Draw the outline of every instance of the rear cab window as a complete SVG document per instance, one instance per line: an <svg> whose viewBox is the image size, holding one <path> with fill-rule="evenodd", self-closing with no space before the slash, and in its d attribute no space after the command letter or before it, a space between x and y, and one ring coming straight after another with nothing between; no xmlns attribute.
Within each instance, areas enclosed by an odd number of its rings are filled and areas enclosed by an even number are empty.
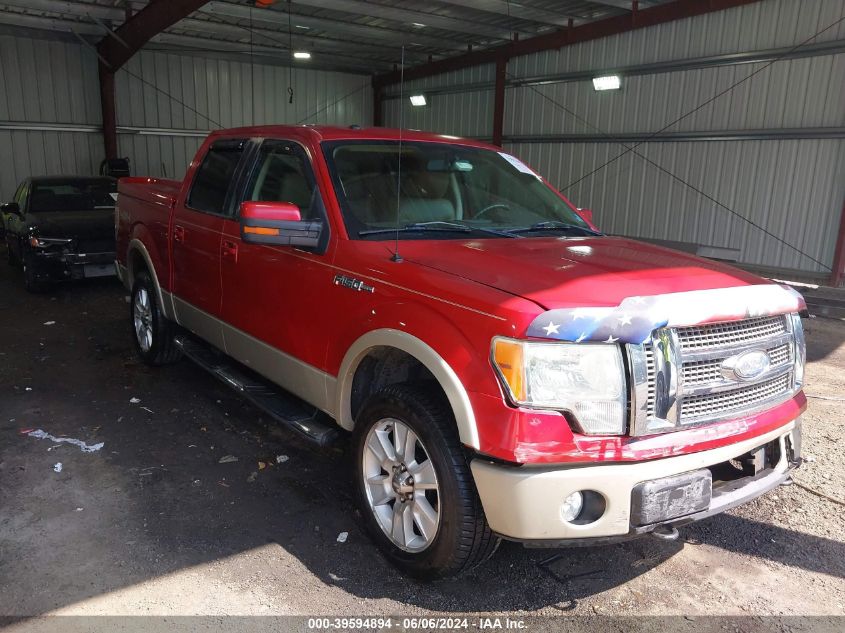
<svg viewBox="0 0 845 633"><path fill-rule="evenodd" d="M204 157L195 174L185 206L193 210L218 215L231 215L230 192L236 179L236 173L247 144L244 139L228 139L214 142Z"/></svg>

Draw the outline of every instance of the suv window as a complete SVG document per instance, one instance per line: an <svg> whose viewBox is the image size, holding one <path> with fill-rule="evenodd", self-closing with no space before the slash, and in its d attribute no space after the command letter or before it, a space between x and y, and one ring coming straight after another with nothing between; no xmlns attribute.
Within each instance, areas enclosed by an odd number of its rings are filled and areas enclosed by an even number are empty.
<svg viewBox="0 0 845 633"><path fill-rule="evenodd" d="M261 147L256 167L246 191L245 201L289 202L298 206L303 220L317 219L321 216L319 196L308 158L297 144L275 141L265 141Z"/></svg>
<svg viewBox="0 0 845 633"><path fill-rule="evenodd" d="M213 214L224 214L226 209L226 197L234 178L235 171L244 152L245 144L243 140L217 142L210 148L197 170L187 201L187 206L192 209Z"/></svg>

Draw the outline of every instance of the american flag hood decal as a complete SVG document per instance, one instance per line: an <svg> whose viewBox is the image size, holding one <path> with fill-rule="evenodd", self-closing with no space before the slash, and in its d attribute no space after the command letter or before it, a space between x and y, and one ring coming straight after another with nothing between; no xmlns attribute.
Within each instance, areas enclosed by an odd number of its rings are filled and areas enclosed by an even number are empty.
<svg viewBox="0 0 845 633"><path fill-rule="evenodd" d="M772 284L757 285L683 292L651 296L633 296L627 298L617 307L586 307L549 310L535 318L528 328L526 336L574 342L597 342L642 344L649 339L653 330L662 327L678 327L803 311L807 308L802 296L791 287Z"/></svg>

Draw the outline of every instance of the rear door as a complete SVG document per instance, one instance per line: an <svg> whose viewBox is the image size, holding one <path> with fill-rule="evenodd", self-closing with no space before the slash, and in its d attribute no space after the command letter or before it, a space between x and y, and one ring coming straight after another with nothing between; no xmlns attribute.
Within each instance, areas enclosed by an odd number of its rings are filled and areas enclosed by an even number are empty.
<svg viewBox="0 0 845 633"><path fill-rule="evenodd" d="M202 338L220 348L224 348L220 324L221 310L220 257L224 219L232 214L233 204L232 196L247 146L246 139L227 139L214 142L209 148L193 175L193 180L186 196L177 200L171 231L173 284L175 309L178 322Z"/></svg>
<svg viewBox="0 0 845 633"><path fill-rule="evenodd" d="M288 246L268 246L242 242L239 220L236 216L224 221L224 238L221 268L226 349L229 354L316 406L326 408L326 376L323 370L331 321L341 315L328 314L325 308L325 295L333 286L333 269L329 266L332 254L329 226L322 195L316 182L310 159L305 149L296 142L268 139L261 143L237 200L288 202L298 206L303 220L321 220L323 224L321 247L310 249Z"/></svg>

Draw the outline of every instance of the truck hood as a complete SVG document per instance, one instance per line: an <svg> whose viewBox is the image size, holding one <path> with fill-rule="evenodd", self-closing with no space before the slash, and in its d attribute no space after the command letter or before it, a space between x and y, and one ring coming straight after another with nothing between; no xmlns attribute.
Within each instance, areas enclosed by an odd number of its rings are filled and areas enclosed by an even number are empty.
<svg viewBox="0 0 845 633"><path fill-rule="evenodd" d="M51 238L72 238L88 240L93 239L105 239L114 237L114 209L95 209L93 210L83 210L28 213L27 218L28 225L37 229L38 234L42 237Z"/></svg>
<svg viewBox="0 0 845 633"><path fill-rule="evenodd" d="M409 241L401 243L401 254L408 261L492 287L530 300L547 310L562 308L618 306L626 297L654 295L767 283L758 277L735 268L662 247L623 238L607 237L583 238L540 238L437 241Z"/></svg>

